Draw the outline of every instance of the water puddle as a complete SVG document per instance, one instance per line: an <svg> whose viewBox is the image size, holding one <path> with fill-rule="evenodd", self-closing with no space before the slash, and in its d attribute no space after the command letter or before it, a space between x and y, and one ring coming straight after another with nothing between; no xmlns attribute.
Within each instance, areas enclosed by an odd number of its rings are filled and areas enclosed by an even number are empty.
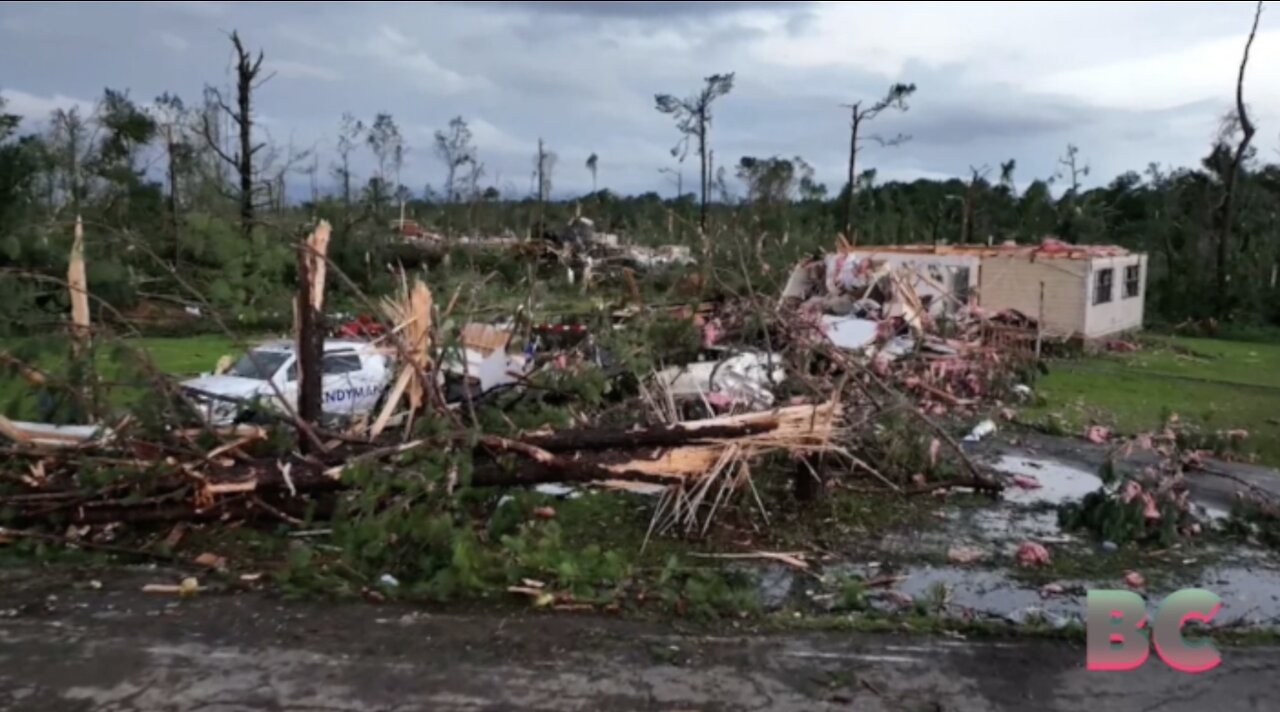
<svg viewBox="0 0 1280 712"><path fill-rule="evenodd" d="M1280 624L1280 570L1260 567L1223 567L1206 570L1196 585L1220 596L1223 600L1222 609L1212 622L1218 626L1234 624L1252 626Z"/></svg>
<svg viewBox="0 0 1280 712"><path fill-rule="evenodd" d="M1083 621L1087 591L1091 589L1125 588L1119 581L1059 581L1062 593L1042 594L1040 588L1022 583L1000 570L939 566L917 566L899 572L904 578L895 588L916 604L949 617L999 619L1018 625L1039 620L1055 627ZM1194 581L1175 584L1149 591L1138 591L1147 601L1149 615L1154 616L1158 605L1167 595L1181 588L1193 586L1206 589L1222 597L1222 608L1211 623L1211 627L1252 627L1280 625L1280 570L1264 567L1223 566L1207 570ZM877 604L883 610L902 610L892 597L886 597Z"/></svg>
<svg viewBox="0 0 1280 712"><path fill-rule="evenodd" d="M1041 487L1030 489L1018 486L1005 487L1003 498L1008 502L1024 505L1054 505L1081 500L1088 494L1102 487L1103 483L1098 475L1086 469L1046 458L1038 458L1015 454L1007 454L1002 456L991 465L994 470L1008 474L1031 478L1038 482Z"/></svg>
<svg viewBox="0 0 1280 712"><path fill-rule="evenodd" d="M838 579L844 575L868 582L891 574L902 578L887 589L877 587L867 590L869 603L881 611L901 613L915 607L949 618L1003 621L1016 625L1039 622L1058 627L1082 622L1089 589L1125 589L1122 569L1096 579L1058 580L1049 589L1021 580L1013 569L1015 552L1022 541L1036 541L1084 555L1107 556L1108 548L1059 528L1057 507L1080 500L1104 485L1092 468L1017 451L988 462L987 467L1011 477L1035 478L1039 488L1006 487L999 503L941 505L936 513L941 526L914 527L878 533L877 549L886 557L882 563L849 561L822 567L824 583L778 566L758 570L759 596L766 609L775 610L790 605L830 610L840 594ZM1273 553L1246 546L1215 547L1210 545L1192 553L1172 575L1159 576L1157 571L1146 571L1152 589L1135 591L1146 599L1150 616L1166 595L1185 587L1201 587L1218 595L1224 603L1210 626L1280 627L1280 563ZM1226 518L1230 512L1213 500L1194 497L1196 514L1211 521ZM976 564L944 564L952 550L980 548L984 555ZM1203 568L1194 564L1199 557L1211 557Z"/></svg>
<svg viewBox="0 0 1280 712"><path fill-rule="evenodd" d="M1001 571L951 567L920 566L908 569L901 573L907 577L898 586L898 590L931 608L940 603L945 614L954 617L978 617L1004 619L1012 623L1026 623L1038 618L1059 628L1083 616L1084 598L1066 593L1043 597L1038 588L1027 587ZM1068 591L1083 587L1063 586Z"/></svg>
<svg viewBox="0 0 1280 712"><path fill-rule="evenodd" d="M1059 540L1063 538L1056 511L1050 510L1029 511L1021 509L1007 508L987 508L974 511L966 516L962 514L957 517L958 522L969 524L973 530L970 535L980 540L995 544L1005 543L1014 546L1026 540Z"/></svg>

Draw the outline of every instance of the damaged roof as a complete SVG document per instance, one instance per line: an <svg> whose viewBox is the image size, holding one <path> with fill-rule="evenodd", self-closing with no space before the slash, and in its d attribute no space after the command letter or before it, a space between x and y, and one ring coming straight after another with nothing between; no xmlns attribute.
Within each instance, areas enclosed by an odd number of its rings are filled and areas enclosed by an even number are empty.
<svg viewBox="0 0 1280 712"><path fill-rule="evenodd" d="M998 245L970 245L966 244L950 245L881 245L842 249L841 252L857 252L932 255L958 255L984 257L995 256L1024 256L1034 258L1073 259L1090 259L1100 257L1117 257L1135 254L1126 248L1116 245L1080 245L1067 243L1056 238L1047 237L1038 244L1019 245L1010 240Z"/></svg>

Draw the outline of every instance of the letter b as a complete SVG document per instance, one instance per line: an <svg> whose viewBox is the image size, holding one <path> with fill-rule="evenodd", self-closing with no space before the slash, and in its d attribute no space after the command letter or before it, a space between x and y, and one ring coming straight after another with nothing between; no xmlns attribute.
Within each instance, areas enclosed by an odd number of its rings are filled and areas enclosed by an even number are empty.
<svg viewBox="0 0 1280 712"><path fill-rule="evenodd" d="M1086 662L1088 670L1119 671L1136 669L1146 661L1150 653L1150 643L1143 629L1146 622L1146 607L1142 597L1133 592L1121 590L1092 590L1087 593L1086 606Z"/></svg>

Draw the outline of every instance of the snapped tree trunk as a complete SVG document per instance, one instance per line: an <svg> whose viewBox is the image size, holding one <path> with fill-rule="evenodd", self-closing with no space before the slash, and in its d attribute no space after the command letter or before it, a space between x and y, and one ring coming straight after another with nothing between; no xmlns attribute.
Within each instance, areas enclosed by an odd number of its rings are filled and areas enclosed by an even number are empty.
<svg viewBox="0 0 1280 712"><path fill-rule="evenodd" d="M699 119L698 137L699 145L700 169L701 182L700 197L699 227L704 237L707 232L707 217L709 184L708 167L706 118L704 113Z"/></svg>
<svg viewBox="0 0 1280 712"><path fill-rule="evenodd" d="M1245 45L1236 83L1236 111L1242 134L1241 139L1233 153L1231 165L1224 181L1224 192L1218 207L1218 234L1216 268L1217 301L1219 316L1225 316L1232 304L1229 292L1229 256L1234 214L1234 196L1239 174L1247 151L1256 130L1248 116L1243 95L1243 83L1251 47L1255 37L1263 5L1260 0L1257 4L1252 26Z"/></svg>
<svg viewBox="0 0 1280 712"><path fill-rule="evenodd" d="M168 171L167 176L169 192L167 203L170 236L173 246L175 267L179 267L181 263L181 248L178 221L178 185L175 152L176 148L173 138L173 131L172 126L166 126L166 145L168 156Z"/></svg>
<svg viewBox="0 0 1280 712"><path fill-rule="evenodd" d="M263 144L252 144L252 93L262 83L256 83L264 60L264 54L260 51L255 59L245 48L237 33L233 31L231 38L237 57L236 109L229 106L217 89L210 91L219 108L238 128L238 150L229 155L220 141L220 132L216 130L209 114L202 115L202 132L208 147L226 164L232 167L238 174L241 230L245 240L251 238L255 220L253 155L262 148Z"/></svg>
<svg viewBox="0 0 1280 712"><path fill-rule="evenodd" d="M323 307L326 257L331 228L327 221L321 221L309 237L299 242L297 260L298 284L296 299L296 321L298 380L299 387L297 405L298 418L308 425L318 422L322 413L322 371L324 328ZM315 444L303 433L299 433L299 445L305 453Z"/></svg>
<svg viewBox="0 0 1280 712"><path fill-rule="evenodd" d="M305 241L298 247L297 268L298 273L297 310L297 376L299 385L297 405L299 418L307 423L315 424L320 419L322 400L322 383L320 365L323 355L323 346L320 315L311 302L312 283L311 264L308 254L309 250ZM308 444L305 438L300 438L300 447L306 448Z"/></svg>
<svg viewBox="0 0 1280 712"><path fill-rule="evenodd" d="M256 67L250 67L247 56L240 47L237 37L237 47L242 56L238 69L237 92L238 114L237 119L240 146L237 170L239 174L241 212L241 230L246 240L250 239L254 222L252 143L252 119L251 112L252 83L257 71Z"/></svg>
<svg viewBox="0 0 1280 712"><path fill-rule="evenodd" d="M859 104L854 104L851 110L851 135L848 165L848 195L846 201L846 205L844 225L844 235L851 245L856 245L857 241L853 231L853 227L855 207L855 191L856 161L858 134L861 117L859 113Z"/></svg>

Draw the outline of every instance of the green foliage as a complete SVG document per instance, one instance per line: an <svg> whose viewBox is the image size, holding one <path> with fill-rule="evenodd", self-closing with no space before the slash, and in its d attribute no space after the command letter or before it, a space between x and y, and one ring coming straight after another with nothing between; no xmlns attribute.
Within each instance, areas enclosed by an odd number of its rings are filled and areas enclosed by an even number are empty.
<svg viewBox="0 0 1280 712"><path fill-rule="evenodd" d="M515 583L521 578L532 578L544 581L557 590L570 592L579 600L606 602L612 600L632 573L630 560L633 555L616 550L606 550L597 544L570 547L566 545L559 525L554 520L544 523L531 521L520 535L502 536L501 543L510 564L508 568L511 583Z"/></svg>
<svg viewBox="0 0 1280 712"><path fill-rule="evenodd" d="M672 611L698 619L711 620L759 613L758 597L752 576L745 572L720 569L687 568L675 554L667 560L655 583L659 591L658 596Z"/></svg>
<svg viewBox="0 0 1280 712"><path fill-rule="evenodd" d="M645 325L644 338L654 362L664 364L676 364L685 363L695 360L701 347L701 335L699 330L691 319L664 315L659 315Z"/></svg>
<svg viewBox="0 0 1280 712"><path fill-rule="evenodd" d="M1242 497L1233 502L1231 512L1224 528L1227 534L1242 539L1252 539L1272 549L1280 550L1280 514L1272 504L1260 502L1251 497Z"/></svg>
<svg viewBox="0 0 1280 712"><path fill-rule="evenodd" d="M1148 494L1128 497L1122 495L1126 487L1131 484L1126 477L1118 480L1109 468L1104 468L1103 479L1115 482L1117 486L1102 488L1087 495L1080 502L1069 502L1059 506L1059 523L1064 529L1088 531L1101 540L1122 544L1130 542L1168 546L1174 544L1179 538L1181 528L1191 521L1191 516L1172 494L1154 489L1142 478L1134 478L1133 482L1147 483ZM1147 518L1143 502L1144 495L1153 499L1159 518Z"/></svg>
<svg viewBox="0 0 1280 712"><path fill-rule="evenodd" d="M1110 492L1100 490L1087 495L1078 503L1066 503L1059 511L1059 522L1065 529L1083 529L1092 533L1101 540L1123 543L1147 540L1149 533L1141 502L1136 500L1125 502Z"/></svg>
<svg viewBox="0 0 1280 712"><path fill-rule="evenodd" d="M843 575L837 579L837 597L832 611L839 612L858 612L868 610L869 604L866 587L862 579L851 576Z"/></svg>

